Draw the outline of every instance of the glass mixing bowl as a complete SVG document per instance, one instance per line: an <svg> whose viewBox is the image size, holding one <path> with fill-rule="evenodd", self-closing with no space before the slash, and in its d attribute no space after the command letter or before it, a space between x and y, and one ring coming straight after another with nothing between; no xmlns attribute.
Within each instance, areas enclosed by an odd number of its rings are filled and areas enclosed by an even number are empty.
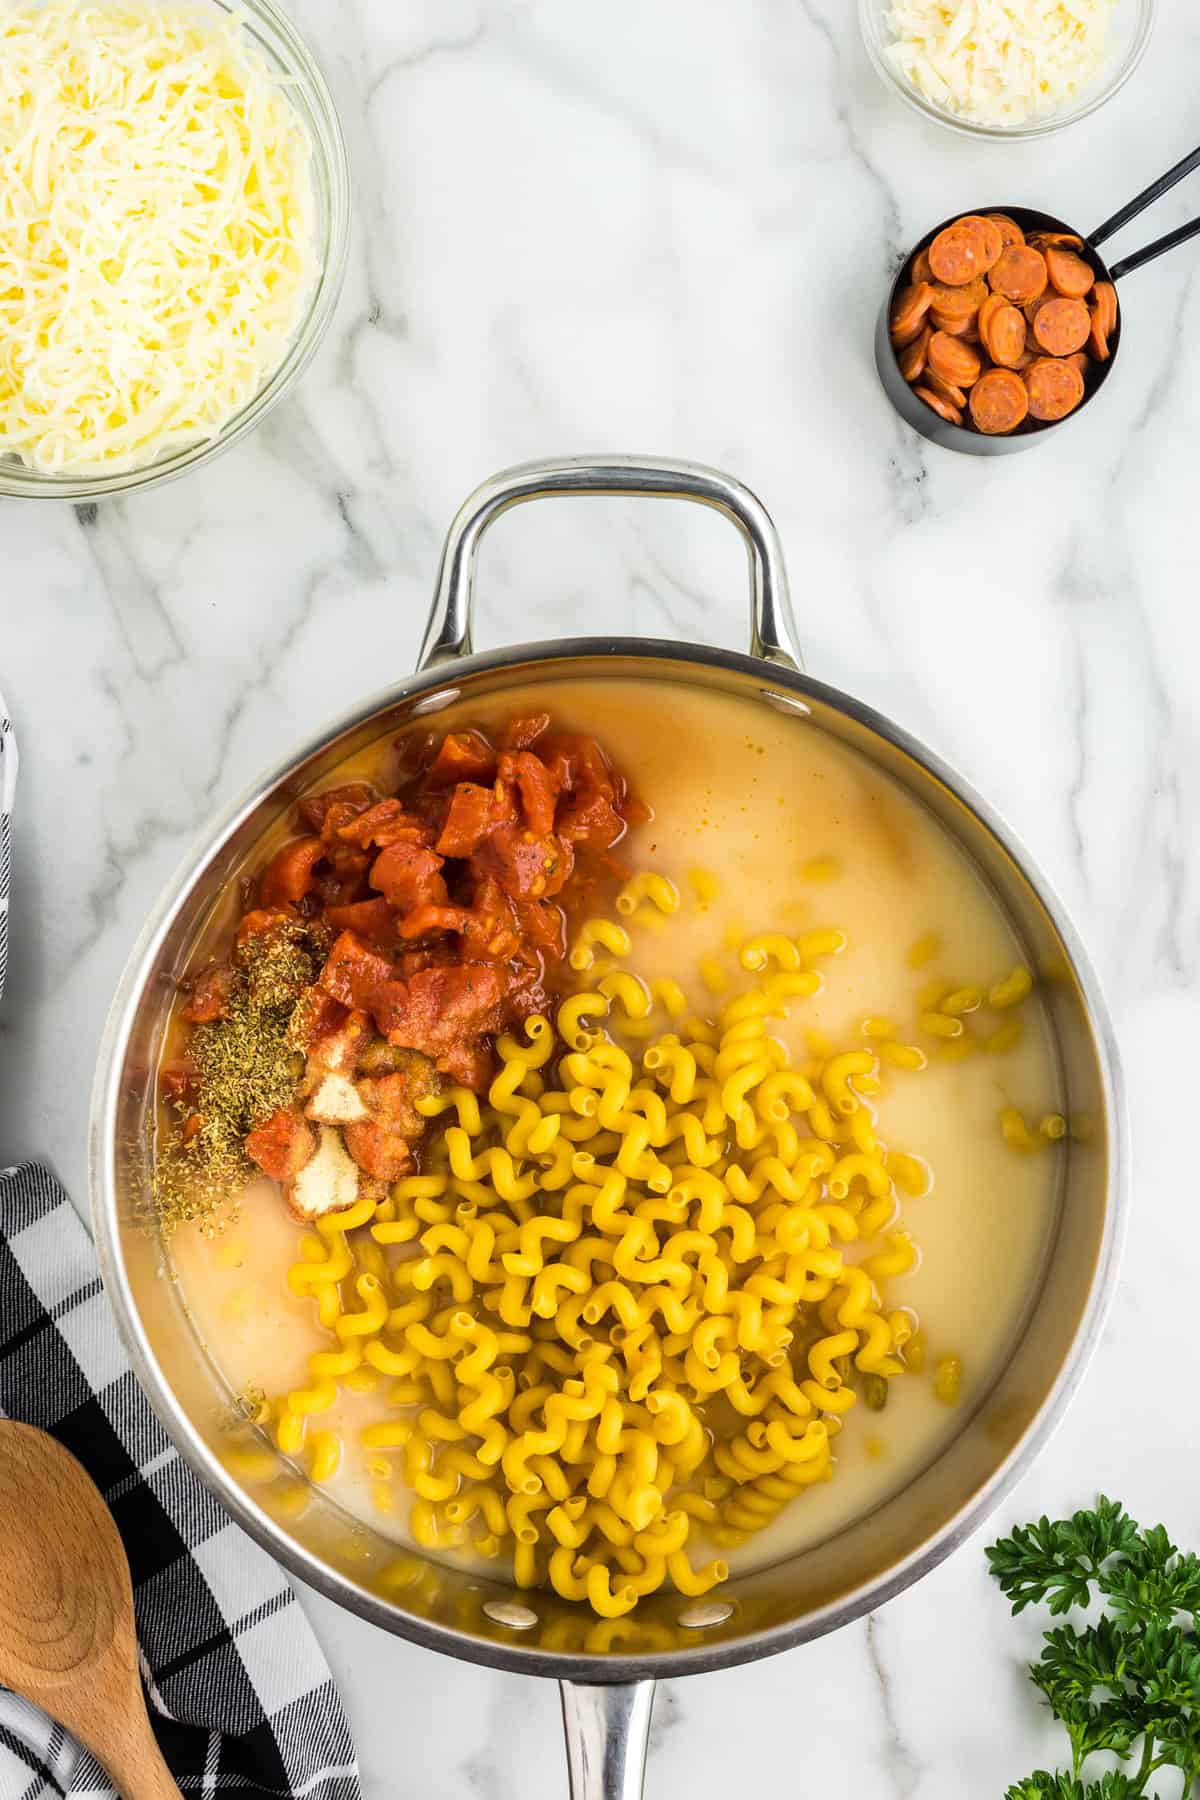
<svg viewBox="0 0 1200 1800"><path fill-rule="evenodd" d="M1115 95L1135 71L1147 47L1157 15L1158 0L1119 0L1113 17L1109 53L1103 69L1074 104L1055 113L1032 119L1019 125L1003 126L979 123L942 108L914 89L885 53L891 38L887 22L892 0L859 0L858 9L862 37L871 63L885 84L922 115L963 135L983 140L1000 141L1031 139L1050 135L1090 115Z"/></svg>
<svg viewBox="0 0 1200 1800"><path fill-rule="evenodd" d="M28 468L13 457L0 454L0 496L81 501L128 493L170 480L210 460L255 428L290 388L311 359L332 317L345 275L351 206L349 162L340 123L324 76L300 35L273 0L210 0L224 12L238 14L245 32L270 66L276 70L311 137L317 271L302 316L279 366L245 405L230 418L217 436L180 449L138 468L110 473L48 473Z"/></svg>

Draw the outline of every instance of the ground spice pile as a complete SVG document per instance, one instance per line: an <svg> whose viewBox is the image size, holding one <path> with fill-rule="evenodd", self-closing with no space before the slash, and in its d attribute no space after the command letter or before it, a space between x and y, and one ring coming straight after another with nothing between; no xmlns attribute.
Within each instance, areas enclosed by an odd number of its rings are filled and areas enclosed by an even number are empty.
<svg viewBox="0 0 1200 1800"><path fill-rule="evenodd" d="M320 966L320 952L302 925L284 924L247 940L230 975L224 1017L194 1026L188 1046L191 1077L182 1096L171 1101L171 1112L157 1149L152 1180L153 1198L160 1225L166 1233L189 1221L215 1233L230 1221L242 1190L257 1172L243 1150L246 1135L274 1112L291 1104L303 1069L303 1056L294 1043L293 1018Z"/></svg>

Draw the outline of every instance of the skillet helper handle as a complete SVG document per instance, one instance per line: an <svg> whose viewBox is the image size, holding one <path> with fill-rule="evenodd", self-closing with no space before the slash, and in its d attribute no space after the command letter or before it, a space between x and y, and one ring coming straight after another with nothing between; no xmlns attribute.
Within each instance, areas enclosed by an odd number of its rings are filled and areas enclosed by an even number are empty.
<svg viewBox="0 0 1200 1800"><path fill-rule="evenodd" d="M527 463L502 472L480 486L463 504L450 527L443 552L435 598L418 664L421 671L472 654L473 572L482 533L503 513L522 502L557 495L624 495L689 500L715 509L733 522L746 542L750 566L751 600L751 655L792 670L803 666L795 635L781 544L772 520L757 497L737 480L705 465L637 457L576 458Z"/></svg>
<svg viewBox="0 0 1200 1800"><path fill-rule="evenodd" d="M649 1727L656 1683L652 1680L587 1686L564 1680L560 1684L568 1762L570 1800L642 1800Z"/></svg>

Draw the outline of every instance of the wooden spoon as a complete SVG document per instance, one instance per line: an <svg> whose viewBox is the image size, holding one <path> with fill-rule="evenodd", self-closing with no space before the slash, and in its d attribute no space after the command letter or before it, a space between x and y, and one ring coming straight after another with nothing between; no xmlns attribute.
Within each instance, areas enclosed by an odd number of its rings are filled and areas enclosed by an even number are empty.
<svg viewBox="0 0 1200 1800"><path fill-rule="evenodd" d="M139 1677L130 1571L121 1539L101 1495L82 1466L51 1436L23 1424L0 1418L0 1682L25 1697L55 1719L96 1756L125 1800L181 1800L152 1732Z"/></svg>

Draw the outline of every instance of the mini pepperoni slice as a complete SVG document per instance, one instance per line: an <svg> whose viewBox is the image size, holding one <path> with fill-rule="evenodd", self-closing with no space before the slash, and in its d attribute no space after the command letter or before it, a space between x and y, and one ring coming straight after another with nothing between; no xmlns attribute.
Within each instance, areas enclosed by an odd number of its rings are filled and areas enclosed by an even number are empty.
<svg viewBox="0 0 1200 1800"><path fill-rule="evenodd" d="M984 347L994 363L1002 367L1019 368L1026 350L1027 336L1026 321L1021 311L999 295L993 295L980 312L980 331Z"/></svg>
<svg viewBox="0 0 1200 1800"><path fill-rule="evenodd" d="M1029 403L1025 383L1019 374L1007 369L992 369L982 376L970 392L970 415L977 429L987 435L1005 435L1015 430L1027 416Z"/></svg>
<svg viewBox="0 0 1200 1800"><path fill-rule="evenodd" d="M1088 340L1092 322L1089 310L1081 299L1057 297L1045 301L1038 309L1032 327L1034 337L1039 346L1052 357L1065 357L1082 347Z"/></svg>
<svg viewBox="0 0 1200 1800"><path fill-rule="evenodd" d="M1030 415L1039 421L1054 422L1066 417L1084 397L1084 377L1069 359L1052 357L1037 359L1024 373Z"/></svg>
<svg viewBox="0 0 1200 1800"><path fill-rule="evenodd" d="M981 374L981 360L976 351L961 338L936 330L929 341L928 367L944 380L962 389L969 389Z"/></svg>
<svg viewBox="0 0 1200 1800"><path fill-rule="evenodd" d="M932 283L933 278L927 249L923 249L914 257L910 274L910 279L913 284L926 283Z"/></svg>
<svg viewBox="0 0 1200 1800"><path fill-rule="evenodd" d="M1071 249L1056 245L1046 246L1044 254L1050 285L1063 297L1082 298L1090 292L1095 280L1094 272L1089 264Z"/></svg>
<svg viewBox="0 0 1200 1800"><path fill-rule="evenodd" d="M979 273L984 276L998 260L1005 247L1005 233L998 220L985 216L976 216L971 222L980 244L982 263Z"/></svg>
<svg viewBox="0 0 1200 1800"><path fill-rule="evenodd" d="M993 213L986 216L1000 231L1003 249L1015 245L1023 245L1026 240L1021 227L1008 215L1001 213Z"/></svg>
<svg viewBox="0 0 1200 1800"><path fill-rule="evenodd" d="M960 410L965 409L967 402L967 395L960 386L947 380L936 372L931 366L927 366L924 384L941 398Z"/></svg>
<svg viewBox="0 0 1200 1800"><path fill-rule="evenodd" d="M922 326L920 334L912 341L897 351L897 362L902 376L908 383L913 383L921 377L926 367L928 347L932 333L930 328L927 324Z"/></svg>
<svg viewBox="0 0 1200 1800"><path fill-rule="evenodd" d="M890 318L890 331L894 345L904 345L919 335L933 299L934 291L929 283L912 284L901 290L895 301Z"/></svg>
<svg viewBox="0 0 1200 1800"><path fill-rule="evenodd" d="M914 389L917 396L937 414L947 422L957 425L962 425L963 415L961 410L942 398L925 385Z"/></svg>
<svg viewBox="0 0 1200 1800"><path fill-rule="evenodd" d="M938 234L929 247L930 267L937 281L951 287L965 286L986 274L999 258L1004 246L999 228L988 219L975 215L968 215L961 218Z"/></svg>
<svg viewBox="0 0 1200 1800"><path fill-rule="evenodd" d="M988 289L983 279L979 278L961 287L950 286L939 282L933 282L931 308L949 318L961 318L976 313L987 296Z"/></svg>
<svg viewBox="0 0 1200 1800"><path fill-rule="evenodd" d="M1058 246L1079 250L1083 249L1083 239L1077 235L1070 233L1044 230L1028 233L1027 242L1040 250Z"/></svg>
<svg viewBox="0 0 1200 1800"><path fill-rule="evenodd" d="M1009 304L1001 295L990 293L981 307L977 322L979 331L986 345L986 336L990 321L1000 307Z"/></svg>
<svg viewBox="0 0 1200 1800"><path fill-rule="evenodd" d="M1108 340L1117 323L1117 293L1112 283L1097 281L1092 292L1092 304L1090 312L1089 346L1094 357L1101 362L1108 360L1110 353Z"/></svg>
<svg viewBox="0 0 1200 1800"><path fill-rule="evenodd" d="M1006 248L988 275L988 282L992 290L1018 305L1024 305L1037 299L1045 290L1047 283L1046 262L1040 251L1027 245L1013 245Z"/></svg>
<svg viewBox="0 0 1200 1800"><path fill-rule="evenodd" d="M931 324L935 331L940 331L950 336L962 338L968 341L978 341L978 313L959 318L948 317L934 308L929 315Z"/></svg>

